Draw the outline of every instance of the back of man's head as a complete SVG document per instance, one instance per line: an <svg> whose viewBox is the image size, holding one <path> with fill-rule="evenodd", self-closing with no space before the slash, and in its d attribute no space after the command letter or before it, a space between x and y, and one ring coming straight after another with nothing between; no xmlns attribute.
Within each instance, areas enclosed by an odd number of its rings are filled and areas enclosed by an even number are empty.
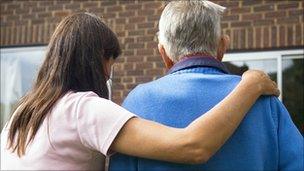
<svg viewBox="0 0 304 171"><path fill-rule="evenodd" d="M226 8L208 1L190 0L188 1L173 1L167 4L167 5L163 11L159 23L159 43L163 45L172 61L177 62L179 58L190 54L200 53L204 53L216 56L217 51L217 47L219 42L221 32L220 23L220 18Z"/></svg>

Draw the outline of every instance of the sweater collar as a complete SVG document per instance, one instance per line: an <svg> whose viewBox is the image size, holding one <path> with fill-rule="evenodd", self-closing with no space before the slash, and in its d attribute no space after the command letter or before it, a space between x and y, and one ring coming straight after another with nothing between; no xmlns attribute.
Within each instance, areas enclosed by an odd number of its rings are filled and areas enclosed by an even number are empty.
<svg viewBox="0 0 304 171"><path fill-rule="evenodd" d="M168 74L170 74L181 70L193 68L202 67L211 67L216 68L227 74L229 72L225 65L214 57L210 56L196 55L192 56L188 56L183 58L170 69L167 73Z"/></svg>

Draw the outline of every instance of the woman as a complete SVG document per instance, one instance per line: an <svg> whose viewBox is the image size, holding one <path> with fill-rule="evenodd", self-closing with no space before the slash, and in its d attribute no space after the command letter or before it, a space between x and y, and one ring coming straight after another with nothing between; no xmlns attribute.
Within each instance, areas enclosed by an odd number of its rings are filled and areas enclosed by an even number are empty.
<svg viewBox="0 0 304 171"><path fill-rule="evenodd" d="M103 160L105 155L112 151L143 157L181 163L201 163L206 161L223 145L239 124L245 114L261 94L279 94L276 86L265 74L257 71L251 71L244 74L241 81L235 90L218 105L183 129L172 128L139 118L117 105L107 100L108 94L106 82L109 77L110 66L120 53L119 43L114 33L95 15L85 13L70 15L59 24L51 38L45 60L39 71L37 79L32 90L22 98L21 102L1 134L1 169L38 169L82 170L103 169Z"/></svg>

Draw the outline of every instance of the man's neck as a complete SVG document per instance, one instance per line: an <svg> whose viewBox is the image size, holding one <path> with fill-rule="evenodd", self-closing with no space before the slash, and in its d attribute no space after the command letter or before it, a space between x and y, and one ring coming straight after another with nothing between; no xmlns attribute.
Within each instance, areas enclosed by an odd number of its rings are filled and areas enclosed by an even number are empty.
<svg viewBox="0 0 304 171"><path fill-rule="evenodd" d="M180 61L190 58L195 57L211 57L218 60L217 58L212 55L208 53L199 52L197 53L193 53L180 57L179 60Z"/></svg>
<svg viewBox="0 0 304 171"><path fill-rule="evenodd" d="M168 74L170 74L177 71L189 68L198 67L210 67L217 68L225 73L229 73L229 72L223 63L216 58L210 55L201 54L200 52L200 54L196 54L188 55L184 57L176 63L173 66L167 73Z"/></svg>

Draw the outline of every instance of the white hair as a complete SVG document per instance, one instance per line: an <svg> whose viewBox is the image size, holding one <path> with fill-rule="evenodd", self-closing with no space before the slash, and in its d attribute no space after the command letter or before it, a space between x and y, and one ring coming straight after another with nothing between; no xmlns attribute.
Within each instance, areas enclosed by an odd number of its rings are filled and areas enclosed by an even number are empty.
<svg viewBox="0 0 304 171"><path fill-rule="evenodd" d="M167 5L163 11L159 23L159 36L158 34L159 43L163 45L168 55L174 62L178 61L180 57L195 53L207 53L216 56L217 48L221 32L220 21L221 16L226 8L209 1L203 0L189 0L187 1L173 1L167 4Z"/></svg>

